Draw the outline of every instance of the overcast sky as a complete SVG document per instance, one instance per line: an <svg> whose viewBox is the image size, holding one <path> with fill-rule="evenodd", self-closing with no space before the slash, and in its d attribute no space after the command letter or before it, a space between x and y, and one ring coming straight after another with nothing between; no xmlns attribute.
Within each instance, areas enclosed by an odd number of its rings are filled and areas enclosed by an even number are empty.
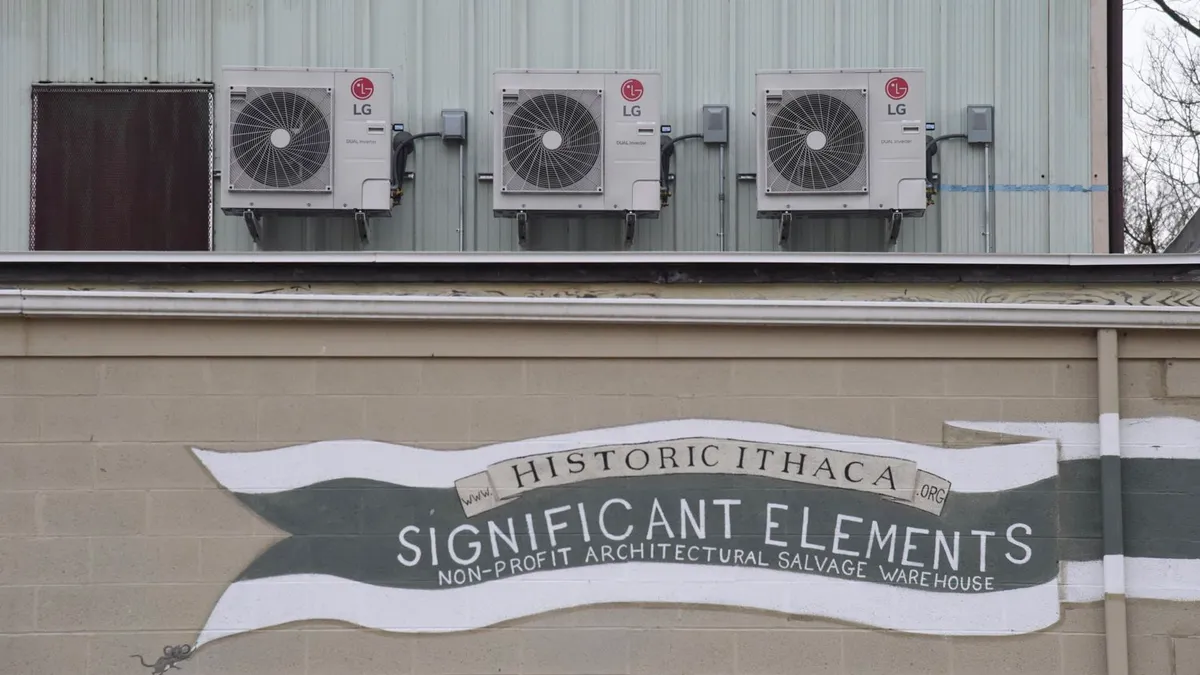
<svg viewBox="0 0 1200 675"><path fill-rule="evenodd" d="M1150 0L1127 0L1124 15L1125 22L1123 38L1123 57L1126 64L1125 86L1135 88L1139 85L1135 72L1142 63L1147 47L1145 36L1149 31L1156 30L1160 31L1174 25L1160 10L1152 6L1146 7L1140 5L1150 5ZM1200 16L1200 0L1171 0L1171 4L1186 16Z"/></svg>
<svg viewBox="0 0 1200 675"><path fill-rule="evenodd" d="M1124 86L1129 93L1134 94L1142 88L1136 74L1142 65L1147 48L1146 34L1151 31L1161 31L1172 26L1172 22L1163 15L1161 11L1150 7L1140 7L1131 2L1127 4L1124 14L1123 55L1125 66ZM1196 5L1200 4L1200 0L1177 0L1181 9L1194 9ZM1127 138L1131 132L1127 131Z"/></svg>
<svg viewBox="0 0 1200 675"><path fill-rule="evenodd" d="M1124 44L1123 46L1124 58L1127 65L1127 79L1132 79L1133 74L1129 72L1131 66L1137 66L1145 49L1144 35L1148 28L1167 26L1170 22L1160 12L1146 8L1130 7L1125 10Z"/></svg>
<svg viewBox="0 0 1200 675"><path fill-rule="evenodd" d="M1139 66L1146 49L1145 35L1147 31L1156 29L1160 30L1171 25L1171 21L1167 18L1157 9L1139 6L1139 3L1127 3L1124 15L1125 20L1123 54L1126 65L1126 84L1136 83L1136 78L1131 70ZM1196 0L1187 0L1179 4L1185 7L1189 4L1195 4Z"/></svg>

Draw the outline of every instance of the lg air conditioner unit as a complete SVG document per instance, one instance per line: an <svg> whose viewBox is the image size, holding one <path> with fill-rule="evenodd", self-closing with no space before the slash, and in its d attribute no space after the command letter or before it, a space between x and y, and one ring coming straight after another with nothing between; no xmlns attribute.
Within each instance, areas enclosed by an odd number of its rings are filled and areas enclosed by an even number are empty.
<svg viewBox="0 0 1200 675"><path fill-rule="evenodd" d="M759 72L756 76L757 158L757 209L759 218L782 218L785 222L802 217L882 216L898 222L901 217L923 215L926 205L925 73L919 69L860 69L856 70L800 70Z"/></svg>
<svg viewBox="0 0 1200 675"><path fill-rule="evenodd" d="M631 222L639 216L656 217L660 209L660 138L662 85L660 72L642 71L558 70L507 70L494 72L494 136L493 211L497 217L516 217L522 225L531 216L565 216L618 215Z"/></svg>
<svg viewBox="0 0 1200 675"><path fill-rule="evenodd" d="M244 215L251 212L287 215L363 215L388 216L391 211L391 142L393 73L383 69L248 67L224 67L218 90L217 126L223 174L220 208L229 215Z"/></svg>

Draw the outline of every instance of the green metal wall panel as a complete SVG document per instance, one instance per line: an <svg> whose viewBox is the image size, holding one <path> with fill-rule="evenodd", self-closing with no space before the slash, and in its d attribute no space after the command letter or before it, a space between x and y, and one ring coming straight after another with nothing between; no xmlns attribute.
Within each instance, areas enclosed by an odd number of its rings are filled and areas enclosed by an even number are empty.
<svg viewBox="0 0 1200 675"><path fill-rule="evenodd" d="M414 131L437 129L441 108L464 107L470 114L471 142L467 145L466 245L469 250L517 250L514 223L491 216L490 184L476 182L478 172L491 172L490 71L511 67L652 68L664 73L666 119L679 134L697 130L701 104L728 103L734 127L727 167L729 249L752 251L773 250L778 226L754 218L754 185L734 178L755 169L753 86L755 70L785 68L922 66L928 69L929 114L941 133L959 131L964 105L989 102L997 108L997 144L993 155L997 252L1090 252L1093 182L1090 171L1089 0L470 0L8 0L0 4L0 119L8 151L0 159L0 250L23 250L27 245L29 174L29 84L34 81L210 81L224 64L388 67L396 74L396 118ZM377 221L370 250L455 250L458 246L457 152L435 141L422 141L410 163L419 176L391 221ZM925 218L905 222L900 251L956 253L982 251L984 161L980 150L952 141L939 154L945 191ZM658 221L643 222L634 244L638 250L720 250L717 152L697 142L678 147L676 197ZM264 248L290 250L355 250L361 247L349 221L312 217L270 223ZM793 247L804 250L881 250L882 223L840 219L807 223L795 233ZM616 224L562 221L538 231L535 245L551 249L612 249L618 241ZM253 246L241 222L216 212L214 239L218 250L249 250Z"/></svg>

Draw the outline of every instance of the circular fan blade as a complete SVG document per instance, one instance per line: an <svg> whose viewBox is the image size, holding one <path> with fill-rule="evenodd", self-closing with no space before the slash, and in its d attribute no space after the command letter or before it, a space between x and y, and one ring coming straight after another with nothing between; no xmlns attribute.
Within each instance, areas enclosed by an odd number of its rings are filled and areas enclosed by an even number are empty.
<svg viewBox="0 0 1200 675"><path fill-rule="evenodd" d="M543 189L561 189L578 183L592 171L600 156L601 132L591 112L575 98L559 93L537 94L521 103L511 116L504 130L503 149L506 158L516 174L528 183Z"/></svg>
<svg viewBox="0 0 1200 675"><path fill-rule="evenodd" d="M281 188L299 185L311 178L324 166L330 152L331 136L329 127L324 115L316 105L307 98L292 92L275 91L253 99L239 113L231 128L231 145L233 156L250 177L259 183L270 187Z"/></svg>
<svg viewBox="0 0 1200 675"><path fill-rule="evenodd" d="M805 189L824 190L838 186L855 174L865 157L866 139L862 123L850 105L836 97L821 93L812 93L800 96L786 103L771 122L767 132L767 147L769 160L783 178Z"/></svg>

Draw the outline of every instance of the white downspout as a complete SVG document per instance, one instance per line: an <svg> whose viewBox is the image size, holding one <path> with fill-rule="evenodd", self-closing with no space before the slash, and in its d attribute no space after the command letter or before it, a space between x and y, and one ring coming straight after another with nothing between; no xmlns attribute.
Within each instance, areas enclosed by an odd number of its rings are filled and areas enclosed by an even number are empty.
<svg viewBox="0 0 1200 675"><path fill-rule="evenodd" d="M1100 473L1100 490L1102 521L1105 632L1107 671L1108 675L1129 675L1129 660L1123 522L1123 508L1118 365L1119 359L1117 330L1109 328L1098 330L1097 338Z"/></svg>

